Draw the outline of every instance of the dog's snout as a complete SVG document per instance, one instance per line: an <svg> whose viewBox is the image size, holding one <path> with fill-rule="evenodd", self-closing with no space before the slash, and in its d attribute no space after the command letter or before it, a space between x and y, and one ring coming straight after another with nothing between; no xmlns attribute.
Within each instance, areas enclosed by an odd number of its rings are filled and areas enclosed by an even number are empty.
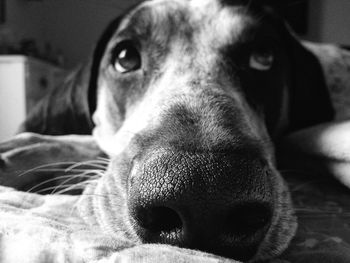
<svg viewBox="0 0 350 263"><path fill-rule="evenodd" d="M229 256L241 260L246 260L253 256L264 237L270 225L273 216L271 189L261 189L261 184L266 178L263 167L258 166L262 163L257 160L256 165L252 165L252 160L237 159L235 155L224 156L209 154L171 153L149 158L137 173L130 186L129 211L139 236L146 242L155 243L165 243L204 250L225 256ZM254 188L254 180L260 180L259 189Z"/></svg>

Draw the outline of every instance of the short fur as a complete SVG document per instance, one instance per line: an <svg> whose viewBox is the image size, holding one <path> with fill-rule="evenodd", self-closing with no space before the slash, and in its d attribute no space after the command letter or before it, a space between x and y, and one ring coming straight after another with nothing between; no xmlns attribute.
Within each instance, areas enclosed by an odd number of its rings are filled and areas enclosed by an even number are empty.
<svg viewBox="0 0 350 263"><path fill-rule="evenodd" d="M288 188L276 167L274 145L290 132L330 121L335 117L321 67L316 57L298 41L281 18L272 11L271 6L260 1L178 0L155 0L141 3L110 24L97 45L92 61L78 71L61 87L52 92L29 117L22 127L22 131L54 135L67 134L93 134L94 142L88 141L89 146L96 144L112 159L104 176L88 186L79 208L82 215L93 226L112 235L121 232L136 243L166 243L203 250L241 260L264 260L280 255L288 245L296 230L296 222ZM256 205L264 212L269 223L256 230L256 234L239 236L225 220L242 207L250 209ZM115 71L113 59L117 44L126 39L131 40L140 52L143 63L141 69L125 74ZM140 219L140 214L151 221L156 219L146 214L159 205L176 211L185 226L178 234L176 229L161 229L159 233ZM251 54L267 47L273 49L274 61L269 70L260 71L250 67L249 61ZM26 141L15 139L1 149L9 155L2 158L7 178L12 171L10 147L33 145L33 135ZM69 137L45 137L46 142L53 144L70 141L73 148L79 150ZM102 153L97 149L87 157L95 158ZM69 152L62 152L53 158L58 161ZM86 154L76 157L82 161L87 159ZM203 229L213 229L205 234Z"/></svg>

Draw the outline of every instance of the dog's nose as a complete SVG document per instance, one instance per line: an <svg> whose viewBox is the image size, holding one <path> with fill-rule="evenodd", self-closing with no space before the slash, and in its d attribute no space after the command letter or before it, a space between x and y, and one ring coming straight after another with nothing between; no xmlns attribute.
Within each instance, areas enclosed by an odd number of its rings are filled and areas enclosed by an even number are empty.
<svg viewBox="0 0 350 263"><path fill-rule="evenodd" d="M270 225L273 213L272 196L271 190L268 186L268 174L262 164L258 161L240 157L235 154L224 155L180 153L176 154L170 153L152 157L144 163L137 173L130 179L129 211L137 232L144 242L155 243L165 243L183 247L194 248L233 258L239 260L247 260L255 254Z"/></svg>

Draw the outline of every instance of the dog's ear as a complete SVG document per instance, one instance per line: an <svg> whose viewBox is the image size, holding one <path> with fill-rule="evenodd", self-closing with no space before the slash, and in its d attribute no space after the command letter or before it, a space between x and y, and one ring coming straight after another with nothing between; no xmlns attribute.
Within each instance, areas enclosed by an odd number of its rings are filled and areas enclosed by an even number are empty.
<svg viewBox="0 0 350 263"><path fill-rule="evenodd" d="M88 96L88 92L90 77L91 62L90 62L80 66L65 78L64 81L55 87L31 110L19 129L19 132L31 132L50 135L77 134L88 134L92 128L92 122L89 115Z"/></svg>
<svg viewBox="0 0 350 263"><path fill-rule="evenodd" d="M100 38L94 50L94 51L91 63L90 74L90 78L88 92L88 94L89 116L93 116L92 115L96 109L97 95L97 90L99 70L100 64L104 53L108 43L119 26L120 22L124 16L120 16L112 21L107 27Z"/></svg>
<svg viewBox="0 0 350 263"><path fill-rule="evenodd" d="M271 130L270 133L274 134L278 137L286 133L312 126L332 120L334 116L334 112L324 74L323 69L319 60L303 43L293 30L280 12L276 12L276 9L282 10L288 7L294 0L284 2L280 0L253 0L253 4L257 4L256 8L266 15L263 18L266 22L272 25L277 31L281 39L288 58L288 64L289 78L286 82L288 91L288 123L281 128L277 122L284 118L280 116L276 119L269 120L267 117L267 123ZM275 107L273 113L266 116L274 116L279 110Z"/></svg>
<svg viewBox="0 0 350 263"><path fill-rule="evenodd" d="M293 32L285 22L282 27L284 40L286 47L291 69L290 77L289 98L289 121L290 123L288 131L292 131L316 125L324 122L331 121L334 117L334 112L324 74L320 61L299 39Z"/></svg>
<svg viewBox="0 0 350 263"><path fill-rule="evenodd" d="M118 17L109 24L103 33L95 47L92 58L88 62L74 70L63 82L48 93L36 106L28 115L26 119L19 129L19 132L32 132L51 135L76 134L91 134L93 127L93 123L91 117L96 107L96 100L97 80L99 72L99 66L106 47L108 42L118 27L122 17Z"/></svg>

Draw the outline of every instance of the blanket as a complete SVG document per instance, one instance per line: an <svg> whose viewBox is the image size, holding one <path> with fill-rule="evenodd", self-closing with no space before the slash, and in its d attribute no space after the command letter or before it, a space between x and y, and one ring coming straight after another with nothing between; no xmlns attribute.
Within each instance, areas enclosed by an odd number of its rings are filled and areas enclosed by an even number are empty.
<svg viewBox="0 0 350 263"><path fill-rule="evenodd" d="M0 262L12 263L23 262L21 263L92 262L108 263L117 262L184 262L195 263L199 262L208 263L224 262L237 263L236 261L198 251L157 244L134 244L122 236L118 237L109 235L89 225L79 212L79 207L84 200L84 194L80 196L58 195L43 195L22 192L6 187L0 187ZM299 228L297 234L288 250L272 263L314 263L327 263L331 262L340 263L350 262L350 191L330 178L311 178L305 183L305 175L287 176L294 199L294 203L299 219Z"/></svg>
<svg viewBox="0 0 350 263"><path fill-rule="evenodd" d="M122 237L114 237L104 234L88 225L79 214L77 207L80 197L64 195L42 195L20 192L8 187L0 187L0 262L13 263L45 263L72 262L76 263L85 262L107 263L112 262L197 262L209 263L224 262L234 263L235 261L197 251L156 244L135 246Z"/></svg>
<svg viewBox="0 0 350 263"><path fill-rule="evenodd" d="M11 188L0 186L0 262L12 263L90 262L108 263L117 262L188 262L192 263L201 262L205 263L224 262L238 263L235 261L198 251L157 244L135 244L123 236L113 236L90 225L86 219L81 214L79 208L84 201L84 192L81 196L59 195L42 195L17 191ZM328 263L333 262L337 263L350 262L350 191L331 178L315 177L303 174L299 175L284 176L289 183L298 218L299 226L297 233L290 246L278 259L274 259L270 263ZM332 46L316 46L309 44L309 48L320 58L325 74L334 106L337 111L337 119L341 120L350 115L345 110L350 108L350 54Z"/></svg>

